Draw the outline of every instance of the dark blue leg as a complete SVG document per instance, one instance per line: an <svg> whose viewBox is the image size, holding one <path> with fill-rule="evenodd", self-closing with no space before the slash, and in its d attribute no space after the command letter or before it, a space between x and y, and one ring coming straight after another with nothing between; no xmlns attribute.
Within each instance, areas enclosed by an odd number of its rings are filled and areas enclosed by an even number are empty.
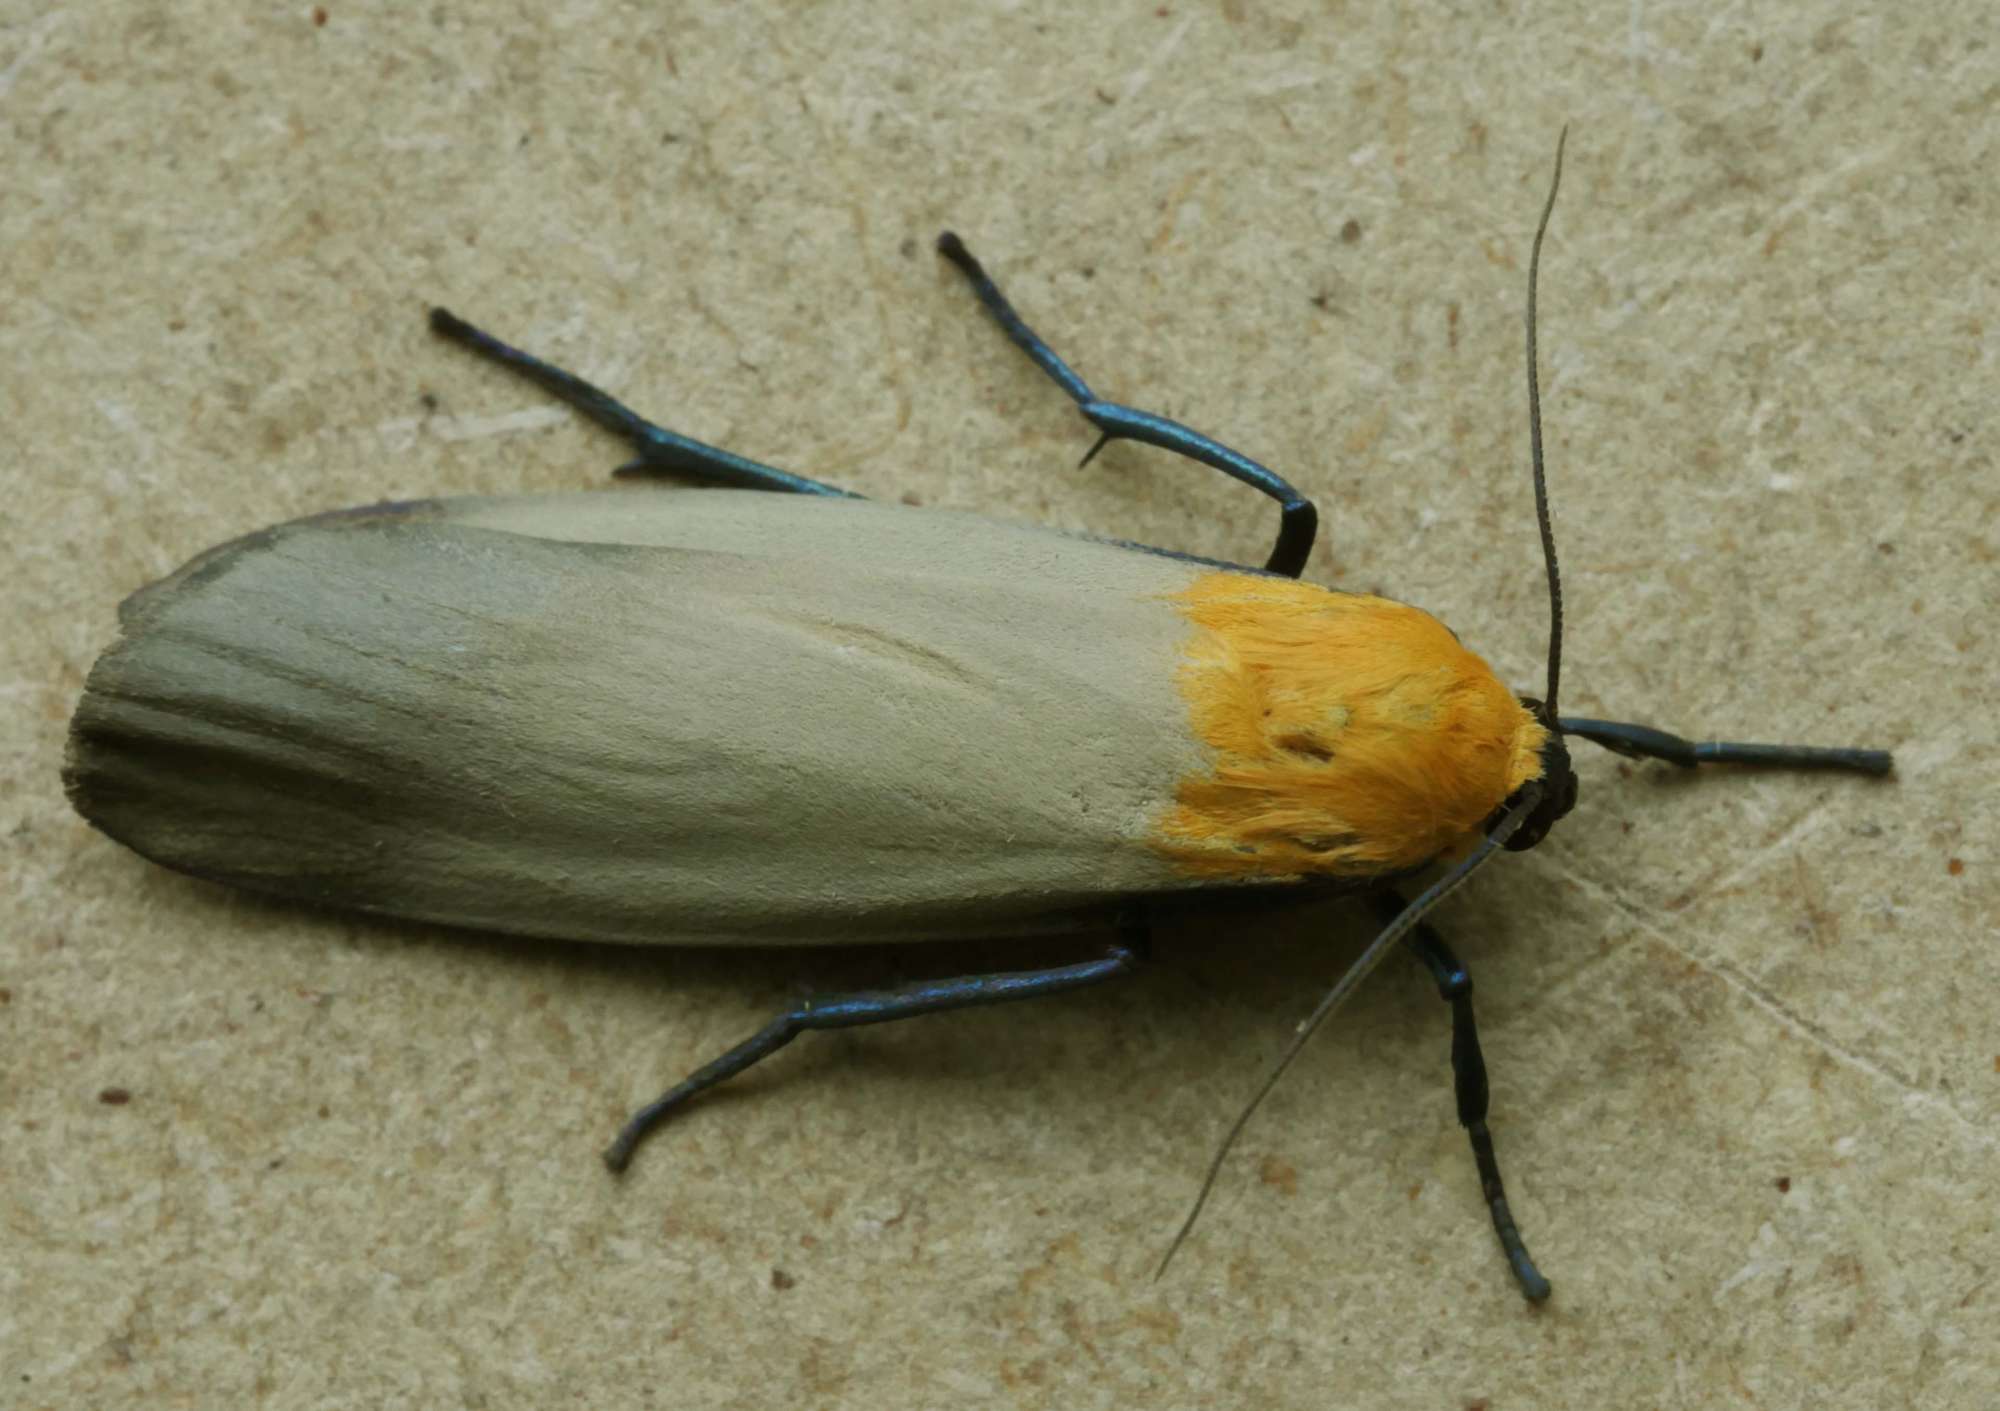
<svg viewBox="0 0 2000 1411"><path fill-rule="evenodd" d="M667 430L637 415L618 400L575 375L506 344L441 308L432 308L429 321L436 332L528 378L601 425L634 443L638 456L615 471L622 477L666 472L684 474L715 485L857 499L851 492L762 464Z"/></svg>
<svg viewBox="0 0 2000 1411"><path fill-rule="evenodd" d="M1313 504L1281 477L1245 456L1175 421L1120 404L1099 400L1084 381L1029 328L955 232L940 234L937 250L966 275L980 301L1008 335L1078 406L1083 416L1100 431L1100 438L1082 460L1085 465L1106 445L1115 440L1133 440L1181 454L1220 471L1276 500L1281 505L1281 527L1265 568L1270 572L1296 578L1303 570L1316 536L1317 512Z"/></svg>
<svg viewBox="0 0 2000 1411"><path fill-rule="evenodd" d="M1689 769L1703 763L1728 763L1796 769L1834 769L1886 776L1894 767L1889 751L1843 748L1713 742L1695 743L1659 729L1636 724L1566 717L1559 722L1562 733L1586 738L1618 754L1633 758L1658 758Z"/></svg>
<svg viewBox="0 0 2000 1411"><path fill-rule="evenodd" d="M1453 1008L1452 1061L1458 1118L1467 1131L1496 1234L1524 1295L1535 1303L1549 1298L1552 1287L1532 1262L1508 1206L1487 1119L1489 1102L1488 1079L1471 1003L1472 983L1468 972L1435 929L1420 922L1408 939L1409 946L1431 974L1439 993ZM1382 893L1376 903L1381 914L1391 919L1405 909L1401 898L1392 893Z"/></svg>
<svg viewBox="0 0 2000 1411"><path fill-rule="evenodd" d="M1122 939L1097 960L1040 970L956 977L916 983L891 989L812 999L770 1021L761 1031L685 1078L631 1117L602 1157L613 1172L623 1172L638 1144L658 1125L694 1097L770 1056L806 1030L843 1028L890 1022L954 1009L995 1004L1076 990L1127 974L1138 964L1144 949L1144 926L1133 922L1122 928Z"/></svg>

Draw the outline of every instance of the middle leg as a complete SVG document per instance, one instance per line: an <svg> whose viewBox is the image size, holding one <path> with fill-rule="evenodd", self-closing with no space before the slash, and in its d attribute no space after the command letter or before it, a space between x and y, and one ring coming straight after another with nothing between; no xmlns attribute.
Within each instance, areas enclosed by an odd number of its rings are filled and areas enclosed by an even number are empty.
<svg viewBox="0 0 2000 1411"><path fill-rule="evenodd" d="M1281 505L1281 528L1265 566L1266 571L1295 579L1301 574L1315 540L1318 516L1313 503L1281 477L1250 458L1176 421L1127 406L1099 399L1086 383L1027 325L957 234L946 230L938 239L937 250L967 277L977 297L1010 338L1077 404L1081 413L1101 434L1083 460L1086 465L1104 446L1115 440L1132 440L1162 448L1198 461L1260 491Z"/></svg>
<svg viewBox="0 0 2000 1411"><path fill-rule="evenodd" d="M689 1075L631 1117L602 1157L613 1172L624 1171L641 1140L691 1099L782 1049L802 1032L883 1023L961 1008L991 1005L1080 989L1131 973L1146 950L1147 925L1135 915L1121 923L1119 940L1095 960L1035 970L961 976L879 990L813 998L777 1016L757 1033Z"/></svg>

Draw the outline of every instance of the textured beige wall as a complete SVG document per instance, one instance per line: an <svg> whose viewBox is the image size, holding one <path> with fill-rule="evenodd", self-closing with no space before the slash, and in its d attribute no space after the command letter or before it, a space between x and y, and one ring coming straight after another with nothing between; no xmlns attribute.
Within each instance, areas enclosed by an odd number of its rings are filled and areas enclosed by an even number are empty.
<svg viewBox="0 0 2000 1411"><path fill-rule="evenodd" d="M1994 800L2000 50L1990 6L1963 0L1845 19L1846 6L1011 5L940 20L926 4L541 4L245 6L192 3L0 7L4 579L0 1116L0 1402L12 1406L767 1406L1988 1407L2000 1396ZM1251 493L1155 454L1119 448L1079 474L1086 429L981 317L928 242L953 224L1099 389L1207 427L1297 478L1326 514L1311 576L1426 604L1524 686L1535 683L1545 627L1527 486L1518 339L1526 241L1565 119L1572 172L1550 243L1543 313L1553 484L1572 606L1567 704L1692 730L1897 748L1896 780L1678 775L1585 752L1581 808L1539 851L1490 871L1443 918L1475 965L1515 1206L1558 1292L1528 1311L1494 1252L1445 1083L1446 1018L1413 965L1388 966L1269 1104L1171 1276L1149 1277L1215 1135L1366 926L1341 910L1168 935L1152 972L1121 989L869 1033L813 1036L606 1179L595 1150L629 1106L802 991L1074 952L1062 947L817 954L633 953L514 943L264 905L162 873L95 835L66 809L55 777L65 719L120 596L217 540L286 516L385 497L597 484L621 448L425 333L423 308L440 300L596 375L675 427L878 496L985 509L1223 556L1261 557L1274 517Z"/></svg>

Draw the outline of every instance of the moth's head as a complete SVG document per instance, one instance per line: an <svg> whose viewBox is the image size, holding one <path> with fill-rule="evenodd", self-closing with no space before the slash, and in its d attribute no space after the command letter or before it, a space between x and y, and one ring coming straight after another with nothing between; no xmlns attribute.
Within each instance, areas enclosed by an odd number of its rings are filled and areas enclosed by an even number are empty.
<svg viewBox="0 0 2000 1411"><path fill-rule="evenodd" d="M1541 769L1539 775L1508 798L1494 816L1496 820L1520 801L1523 791L1531 786L1541 789L1539 802L1505 844L1509 850L1522 851L1533 847L1543 839L1555 823L1571 811L1577 800L1578 784L1560 727L1541 701L1523 696L1521 704L1544 725L1547 734L1540 751Z"/></svg>

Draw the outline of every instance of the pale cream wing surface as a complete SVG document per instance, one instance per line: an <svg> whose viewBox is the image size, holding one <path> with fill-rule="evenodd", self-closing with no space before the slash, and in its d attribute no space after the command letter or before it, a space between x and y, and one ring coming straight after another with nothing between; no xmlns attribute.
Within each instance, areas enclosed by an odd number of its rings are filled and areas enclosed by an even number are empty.
<svg viewBox="0 0 2000 1411"><path fill-rule="evenodd" d="M1175 559L976 516L733 491L658 491L449 501L361 510L283 525L211 551L124 605L125 634L93 670L73 731L68 780L80 810L112 836L165 865L228 883L328 903L495 930L632 942L911 939L1060 925L1120 894L1184 885L1145 839L1180 779L1203 764L1173 679L1190 627L1164 599L1199 570Z"/></svg>

